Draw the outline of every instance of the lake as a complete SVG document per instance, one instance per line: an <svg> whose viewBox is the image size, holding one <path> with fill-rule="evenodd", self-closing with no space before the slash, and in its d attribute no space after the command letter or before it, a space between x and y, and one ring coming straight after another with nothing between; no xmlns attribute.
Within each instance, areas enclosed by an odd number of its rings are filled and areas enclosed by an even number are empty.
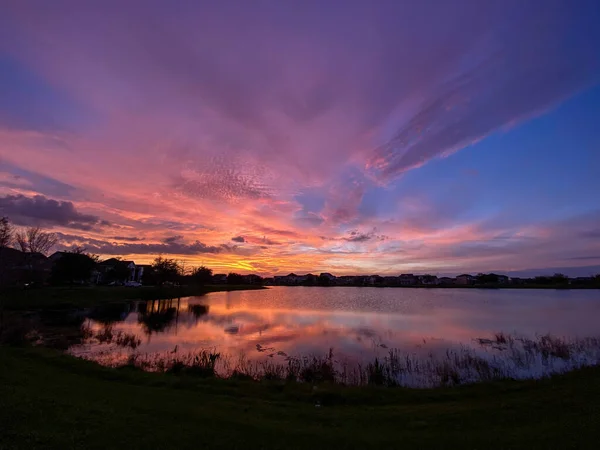
<svg viewBox="0 0 600 450"><path fill-rule="evenodd" d="M290 358L327 354L331 348L337 365L362 367L375 359L387 360L393 348L406 361L402 364L426 364L422 361L453 360L453 364L470 354L498 364L503 376L539 376L587 364L595 364L600 357L596 340L581 341L600 336L600 290L436 289L341 287L272 287L264 290L240 291L211 293L204 296L149 302L137 302L112 306L107 311L95 310L85 322L88 338L69 350L73 354L110 365L120 364L133 354L141 358L150 358L154 355L188 354L205 349L228 356L228 364L219 370L230 370L235 361L242 358L257 364L266 361L286 363ZM557 349L561 342L549 341L539 342L540 336L551 335L571 345L567 358ZM107 326L109 335L135 336L135 344L127 345L132 340L122 339L120 344L106 337ZM432 384L405 374L403 384L416 385Z"/></svg>

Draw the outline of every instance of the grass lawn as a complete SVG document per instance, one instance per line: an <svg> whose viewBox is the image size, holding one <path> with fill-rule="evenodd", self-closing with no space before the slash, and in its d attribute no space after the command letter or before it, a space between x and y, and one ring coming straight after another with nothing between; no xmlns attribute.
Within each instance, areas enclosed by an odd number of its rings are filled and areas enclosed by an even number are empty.
<svg viewBox="0 0 600 450"><path fill-rule="evenodd" d="M108 369L45 349L0 347L0 449L69 448L105 449L110 448L142 449L193 448L235 449L354 448L456 448L465 449L598 448L600 441L600 367L586 369L540 381L509 381L450 389L424 390L320 386L316 389L306 384L285 384L196 378L144 373L129 369Z"/></svg>
<svg viewBox="0 0 600 450"><path fill-rule="evenodd" d="M211 292L256 289L262 289L262 286L250 285L210 285L206 286L154 287L141 287L137 288L123 287L94 286L88 287L51 287L35 288L30 290L18 289L7 290L0 295L0 300L4 302L4 306L7 310L54 309L95 306L104 303L126 300L133 300L137 299L148 300L201 295Z"/></svg>

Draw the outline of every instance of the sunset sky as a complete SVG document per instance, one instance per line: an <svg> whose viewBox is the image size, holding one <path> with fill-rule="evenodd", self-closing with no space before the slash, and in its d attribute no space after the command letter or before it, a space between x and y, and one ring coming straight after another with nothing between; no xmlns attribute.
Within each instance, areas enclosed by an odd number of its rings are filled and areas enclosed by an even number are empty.
<svg viewBox="0 0 600 450"><path fill-rule="evenodd" d="M264 275L328 271L337 274L461 273L465 272L557 269L577 276L600 272L600 4L597 0L463 1L342 0L137 1L0 0L0 212L18 225L41 225L60 234L60 249L78 245L105 257L117 254L144 264L159 254L171 255L191 265L205 264L218 272L258 273Z"/></svg>

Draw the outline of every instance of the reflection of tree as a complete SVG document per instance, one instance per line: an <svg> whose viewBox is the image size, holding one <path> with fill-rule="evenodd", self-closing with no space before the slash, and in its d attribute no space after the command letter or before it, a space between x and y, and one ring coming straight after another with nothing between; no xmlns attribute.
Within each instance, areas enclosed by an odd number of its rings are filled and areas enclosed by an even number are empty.
<svg viewBox="0 0 600 450"><path fill-rule="evenodd" d="M138 305L138 321L143 327L145 333L149 335L153 333L157 333L165 331L177 317L178 309L173 300L160 300L156 301L151 301Z"/></svg>
<svg viewBox="0 0 600 450"><path fill-rule="evenodd" d="M110 324L115 322L119 322L123 321L131 309L129 304L117 303L112 304L108 304L95 308L87 317L98 322L105 324Z"/></svg>
<svg viewBox="0 0 600 450"><path fill-rule="evenodd" d="M193 314L196 318L198 318L209 313L209 306L207 305L188 305L188 311Z"/></svg>

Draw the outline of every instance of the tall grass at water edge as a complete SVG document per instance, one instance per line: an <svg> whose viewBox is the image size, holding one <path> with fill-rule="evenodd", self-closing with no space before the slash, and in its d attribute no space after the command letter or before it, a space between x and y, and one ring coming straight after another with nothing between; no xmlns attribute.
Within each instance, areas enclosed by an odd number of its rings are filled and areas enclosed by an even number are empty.
<svg viewBox="0 0 600 450"><path fill-rule="evenodd" d="M103 351L78 355L105 365L134 367L139 369L183 375L259 380L276 380L292 382L320 383L324 382L363 386L368 385L419 387L449 386L506 379L540 378L586 366L597 365L600 361L600 337L569 339L549 335L541 335L534 338L519 337L503 333L497 333L490 339L474 339L474 346L462 346L457 349L448 349L442 354L430 353L424 356L398 349L389 349L386 355L367 362L358 362L336 356L332 348L324 355L290 356L280 353L286 358L282 361L267 357L263 359L250 358L243 353L236 356L224 354L208 349L186 352L178 351L177 346L173 351L158 353L136 353L138 342L136 337L110 331L101 331L92 336L97 342L114 343L113 348ZM125 352L115 351L115 346L121 347Z"/></svg>

